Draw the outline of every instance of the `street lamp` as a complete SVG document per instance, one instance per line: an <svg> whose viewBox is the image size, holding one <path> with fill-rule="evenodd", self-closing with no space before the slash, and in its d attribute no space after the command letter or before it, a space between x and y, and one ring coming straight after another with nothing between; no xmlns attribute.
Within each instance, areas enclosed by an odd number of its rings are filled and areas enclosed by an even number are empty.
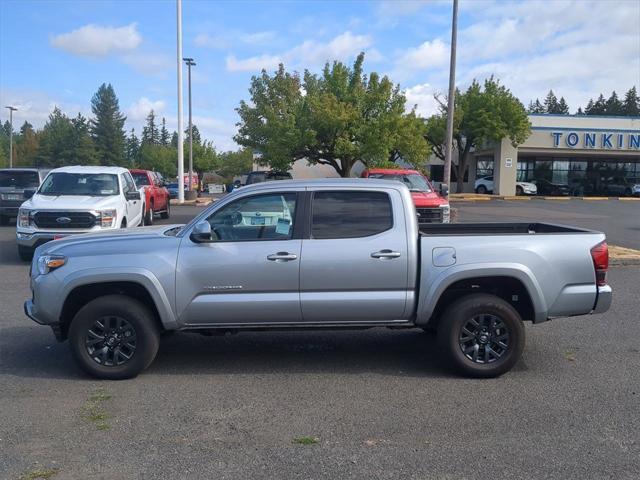
<svg viewBox="0 0 640 480"><path fill-rule="evenodd" d="M450 187L452 158L453 129L455 98L455 80L456 60L457 38L457 28L458 0L453 0L452 29L450 60L449 86L448 95L446 134L444 176L443 181ZM464 176L464 171L459 173Z"/></svg>
<svg viewBox="0 0 640 480"><path fill-rule="evenodd" d="M192 117L191 82L191 67L197 65L192 58L183 58L183 59L188 67L188 97L189 119L189 176L188 187L189 191L193 190L192 186L193 168L193 152L192 148L193 144L192 133Z"/></svg>
<svg viewBox="0 0 640 480"><path fill-rule="evenodd" d="M9 168L12 168L12 162L13 158L12 151L13 150L12 135L13 130L12 117L13 111L19 110L15 107L11 106L6 106L5 108L9 109L10 115L10 124L9 145L10 149L9 156Z"/></svg>

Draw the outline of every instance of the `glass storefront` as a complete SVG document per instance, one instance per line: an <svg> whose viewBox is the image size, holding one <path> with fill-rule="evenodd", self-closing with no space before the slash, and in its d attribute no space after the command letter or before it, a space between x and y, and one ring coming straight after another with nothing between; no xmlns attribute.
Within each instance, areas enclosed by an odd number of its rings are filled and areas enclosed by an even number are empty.
<svg viewBox="0 0 640 480"><path fill-rule="evenodd" d="M601 158L597 159L587 159L579 157L543 157L523 156L518 158L518 165L517 180L522 181L530 181L536 179L545 179L555 184L568 185L573 195L624 195L631 193L631 186L636 183L640 183L640 160L622 162L612 159Z"/></svg>

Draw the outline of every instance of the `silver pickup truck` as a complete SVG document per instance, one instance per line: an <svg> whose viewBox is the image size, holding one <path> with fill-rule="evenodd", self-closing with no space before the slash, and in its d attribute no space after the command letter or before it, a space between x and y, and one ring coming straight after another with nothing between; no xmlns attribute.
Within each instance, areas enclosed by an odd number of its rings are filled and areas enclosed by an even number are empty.
<svg viewBox="0 0 640 480"><path fill-rule="evenodd" d="M68 339L73 353L81 367L95 377L110 379L134 377L153 362L162 332L177 330L211 334L244 330L391 327L437 330L443 351L462 374L487 378L507 372L520 358L525 342L524 320L540 323L552 318L603 312L611 305L612 291L606 282L608 252L604 234L570 227L539 223L435 224L419 227L409 189L397 182L380 180L330 179L324 180L271 182L245 187L221 199L184 226L160 226L76 236L50 242L37 248L30 272L33 297L24 304L26 314L38 323L51 326L58 340Z"/></svg>

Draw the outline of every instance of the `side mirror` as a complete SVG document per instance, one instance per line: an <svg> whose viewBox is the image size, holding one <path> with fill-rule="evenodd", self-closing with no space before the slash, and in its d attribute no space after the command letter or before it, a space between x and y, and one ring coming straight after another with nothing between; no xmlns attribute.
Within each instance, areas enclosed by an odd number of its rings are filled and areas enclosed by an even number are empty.
<svg viewBox="0 0 640 480"><path fill-rule="evenodd" d="M23 195L23 196L25 199L29 199L32 198L36 191L34 190L24 190Z"/></svg>
<svg viewBox="0 0 640 480"><path fill-rule="evenodd" d="M440 195L446 198L449 194L449 188L447 184L440 183Z"/></svg>
<svg viewBox="0 0 640 480"><path fill-rule="evenodd" d="M201 221L195 225L190 236L191 240L196 243L204 243L212 241L212 232L210 223L207 221Z"/></svg>
<svg viewBox="0 0 640 480"><path fill-rule="evenodd" d="M125 198L128 200L141 200L141 196L139 191L130 191L125 194Z"/></svg>

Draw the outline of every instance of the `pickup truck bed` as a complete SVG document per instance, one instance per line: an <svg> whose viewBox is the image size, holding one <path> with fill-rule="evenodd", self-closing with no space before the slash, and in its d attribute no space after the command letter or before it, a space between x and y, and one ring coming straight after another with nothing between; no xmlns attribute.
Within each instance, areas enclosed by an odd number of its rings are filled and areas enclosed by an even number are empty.
<svg viewBox="0 0 640 480"><path fill-rule="evenodd" d="M419 230L420 234L425 236L440 235L486 235L521 234L531 235L540 234L562 234L585 233L600 233L594 231L570 226L542 223L530 223L523 222L519 223L465 223L420 225Z"/></svg>

